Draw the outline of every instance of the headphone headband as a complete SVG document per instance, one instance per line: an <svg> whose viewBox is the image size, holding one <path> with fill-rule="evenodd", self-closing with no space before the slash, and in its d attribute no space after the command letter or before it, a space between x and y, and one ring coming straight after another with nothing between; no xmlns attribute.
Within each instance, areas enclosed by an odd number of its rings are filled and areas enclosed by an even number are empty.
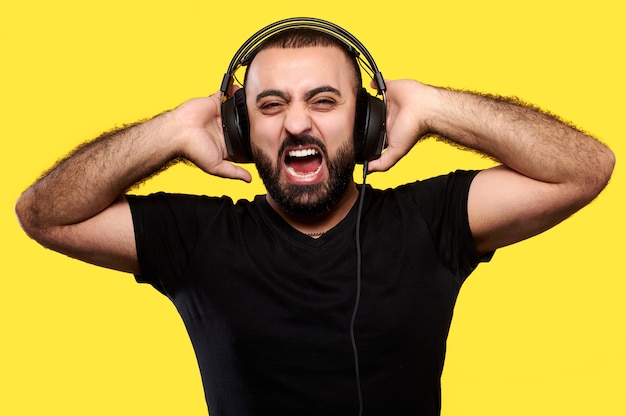
<svg viewBox="0 0 626 416"><path fill-rule="evenodd" d="M304 17L299 17L295 18L290 18L278 21L266 26L255 33L240 47L233 57L225 74L220 89L224 100L227 96L234 79L234 74L238 68L248 65L265 41L274 35L289 29L311 29L319 31L331 36L343 44L347 50L351 52L360 63L365 64L376 84L378 93L384 95L386 88L383 77L370 53L360 41L350 33L341 27L333 23L321 19ZM361 56L365 56L365 61Z"/></svg>

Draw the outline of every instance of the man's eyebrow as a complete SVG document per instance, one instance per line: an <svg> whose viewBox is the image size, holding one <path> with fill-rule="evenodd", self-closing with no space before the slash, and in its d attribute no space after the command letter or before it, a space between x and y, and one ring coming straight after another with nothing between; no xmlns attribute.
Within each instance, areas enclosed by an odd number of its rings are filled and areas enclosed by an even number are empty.
<svg viewBox="0 0 626 416"><path fill-rule="evenodd" d="M330 92L338 96L339 97L341 97L341 92L336 88L326 85L328 86L321 86L313 89L307 92L304 97L305 100L308 100L312 98L319 93Z"/></svg>
<svg viewBox="0 0 626 416"><path fill-rule="evenodd" d="M309 100L319 93L330 92L340 97L342 96L341 92L336 88L328 85L315 88L306 92L304 96L304 100ZM264 98L273 96L281 98L285 100L290 100L291 96L283 91L274 89L269 89L263 91L257 95L256 100L257 103Z"/></svg>
<svg viewBox="0 0 626 416"><path fill-rule="evenodd" d="M276 96L286 100L289 100L289 95L282 91L273 89L268 89L270 90L265 90L258 94L256 98L257 103L262 99L266 97L272 96Z"/></svg>

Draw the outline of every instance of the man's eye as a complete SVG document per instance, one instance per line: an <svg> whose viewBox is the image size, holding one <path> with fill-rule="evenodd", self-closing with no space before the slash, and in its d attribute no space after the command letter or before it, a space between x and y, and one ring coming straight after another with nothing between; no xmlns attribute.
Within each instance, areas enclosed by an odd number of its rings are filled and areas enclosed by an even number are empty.
<svg viewBox="0 0 626 416"><path fill-rule="evenodd" d="M280 110L282 108L283 104L279 102L271 101L273 102L268 102L261 105L260 108L262 112L269 113L276 112Z"/></svg>
<svg viewBox="0 0 626 416"><path fill-rule="evenodd" d="M335 101L331 99L327 98L320 98L313 101L313 106L320 109L330 109L334 107L335 103Z"/></svg>

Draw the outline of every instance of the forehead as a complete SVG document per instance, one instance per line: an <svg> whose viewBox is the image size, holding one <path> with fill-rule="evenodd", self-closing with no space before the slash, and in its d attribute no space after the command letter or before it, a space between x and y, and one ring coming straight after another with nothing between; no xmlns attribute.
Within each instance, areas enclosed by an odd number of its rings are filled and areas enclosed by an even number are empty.
<svg viewBox="0 0 626 416"><path fill-rule="evenodd" d="M246 89L285 88L295 88L299 86L304 87L311 84L313 88L323 84L328 84L338 88L351 88L358 82L356 76L353 64L342 50L335 46L311 46L313 47L289 48L272 47L264 49L257 54L247 70L246 77Z"/></svg>

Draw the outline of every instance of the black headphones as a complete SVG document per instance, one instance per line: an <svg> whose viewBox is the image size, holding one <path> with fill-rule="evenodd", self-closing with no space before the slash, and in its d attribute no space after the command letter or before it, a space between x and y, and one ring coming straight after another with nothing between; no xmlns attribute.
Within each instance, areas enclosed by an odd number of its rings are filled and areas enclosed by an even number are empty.
<svg viewBox="0 0 626 416"><path fill-rule="evenodd" d="M382 99L372 96L362 87L357 94L354 132L355 152L355 162L360 163L378 158L385 146L386 132L386 87L382 76L369 52L356 38L344 29L330 22L313 18L291 18L276 22L265 27L254 34L241 46L232 59L221 85L222 100L221 113L225 142L230 159L235 162L245 163L252 162L252 153L250 143L250 129L244 88L239 88L231 98L227 94L233 84L235 72L241 67L249 64L265 41L274 35L288 29L311 29L330 35L344 45L375 82L378 95L382 95ZM365 57L366 61L361 58L361 54Z"/></svg>

